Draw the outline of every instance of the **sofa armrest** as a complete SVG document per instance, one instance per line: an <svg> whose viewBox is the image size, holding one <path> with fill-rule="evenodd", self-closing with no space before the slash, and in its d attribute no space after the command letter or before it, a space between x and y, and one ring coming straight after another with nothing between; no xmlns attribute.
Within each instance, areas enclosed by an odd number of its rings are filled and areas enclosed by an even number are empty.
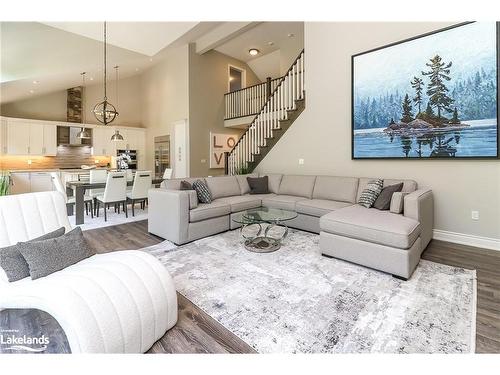
<svg viewBox="0 0 500 375"><path fill-rule="evenodd" d="M421 227L422 251L432 239L433 231L434 210L433 203L433 195L431 189L421 188L409 194L404 197L404 216L416 220L420 223Z"/></svg>
<svg viewBox="0 0 500 375"><path fill-rule="evenodd" d="M159 189L150 189L148 192L148 231L151 233L178 244L184 243L188 241L189 211L190 207L189 191Z"/></svg>

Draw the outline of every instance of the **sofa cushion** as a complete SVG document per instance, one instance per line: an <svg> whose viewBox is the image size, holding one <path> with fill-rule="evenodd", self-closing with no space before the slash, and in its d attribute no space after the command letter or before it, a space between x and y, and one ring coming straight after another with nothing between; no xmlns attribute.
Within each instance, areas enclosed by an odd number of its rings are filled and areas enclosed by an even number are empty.
<svg viewBox="0 0 500 375"><path fill-rule="evenodd" d="M208 204L204 203L200 203L196 208L189 211L189 216L190 222L196 222L212 218L221 217L219 216L229 215L231 208L228 203L218 200L212 202Z"/></svg>
<svg viewBox="0 0 500 375"><path fill-rule="evenodd" d="M353 204L356 202L356 198L358 185L358 178L352 177L322 176L317 176L314 187L312 199L323 199L344 202L349 202Z"/></svg>
<svg viewBox="0 0 500 375"><path fill-rule="evenodd" d="M281 181L279 192L280 195L288 195L309 198L307 199L311 199L312 197L316 176L296 175L284 175Z"/></svg>
<svg viewBox="0 0 500 375"><path fill-rule="evenodd" d="M417 221L404 216L385 211L381 211L373 208L368 209L358 205L353 205L328 213L320 218L320 227L322 231L351 238L357 239L402 249L409 249L418 237L421 231L421 226Z"/></svg>
<svg viewBox="0 0 500 375"><path fill-rule="evenodd" d="M260 207L262 200L257 197L257 198L252 195L246 195L244 196L236 196L219 198L214 202L222 202L230 205L231 212L238 212L243 211L248 209Z"/></svg>
<svg viewBox="0 0 500 375"><path fill-rule="evenodd" d="M382 210L389 210L390 208L392 197L395 192L400 192L402 188L403 184L404 183L400 183L398 184L392 185L384 187L379 195L373 205L374 208Z"/></svg>
<svg viewBox="0 0 500 375"><path fill-rule="evenodd" d="M247 177L255 178L258 177L258 174L254 173L253 174L237 175L236 176L237 181L240 187L240 193L241 195L248 194L250 191L250 187L247 180Z"/></svg>
<svg viewBox="0 0 500 375"><path fill-rule="evenodd" d="M259 177L268 176L268 188L270 193L278 194L279 193L279 189L283 175L281 174L260 174Z"/></svg>
<svg viewBox="0 0 500 375"><path fill-rule="evenodd" d="M266 207L282 209L286 210L295 211L296 207L296 202L304 200L307 200L307 198L295 196L287 195L275 195L262 199L262 206Z"/></svg>
<svg viewBox="0 0 500 375"><path fill-rule="evenodd" d="M296 203L296 212L300 213L318 217L322 216L332 211L352 205L351 203L335 201L331 200L319 199L313 199L311 200L301 200Z"/></svg>
<svg viewBox="0 0 500 375"><path fill-rule="evenodd" d="M161 188L171 190L180 190L180 186L182 181L185 181L192 185L195 181L199 179L204 181L204 179L202 178L181 178L177 179L168 179L163 181L160 185Z"/></svg>
<svg viewBox="0 0 500 375"><path fill-rule="evenodd" d="M383 187L397 184L403 181L403 187L401 191L404 192L411 193L417 189L417 183L413 180L384 179L383 183ZM356 202L358 201L362 192L366 187L367 183L377 178L367 178L361 177L363 178L359 178L359 183L357 191L357 195Z"/></svg>
<svg viewBox="0 0 500 375"><path fill-rule="evenodd" d="M223 197L241 195L240 186L235 176L222 176L218 177L214 177L206 178L206 182L209 189L211 193L213 199L215 199Z"/></svg>

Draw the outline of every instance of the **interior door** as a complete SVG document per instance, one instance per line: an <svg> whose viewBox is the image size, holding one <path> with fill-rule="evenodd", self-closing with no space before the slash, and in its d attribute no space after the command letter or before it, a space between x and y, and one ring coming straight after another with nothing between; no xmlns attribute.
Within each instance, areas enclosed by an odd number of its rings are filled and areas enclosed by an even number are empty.
<svg viewBox="0 0 500 375"><path fill-rule="evenodd" d="M173 124L174 130L174 145L173 156L174 154L173 163L173 173L176 178L182 178L189 177L189 154L188 139L189 135L188 130L188 125L186 120L181 120L183 121L178 121Z"/></svg>

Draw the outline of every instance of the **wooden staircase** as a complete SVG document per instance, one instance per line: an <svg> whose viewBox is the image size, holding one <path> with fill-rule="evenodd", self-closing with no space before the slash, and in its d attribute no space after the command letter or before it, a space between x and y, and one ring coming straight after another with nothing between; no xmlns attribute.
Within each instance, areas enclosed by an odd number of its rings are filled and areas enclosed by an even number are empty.
<svg viewBox="0 0 500 375"><path fill-rule="evenodd" d="M277 84L256 116L230 153L226 153L226 174L231 175L251 173L269 152L298 117L305 108L304 51L302 51L286 73Z"/></svg>

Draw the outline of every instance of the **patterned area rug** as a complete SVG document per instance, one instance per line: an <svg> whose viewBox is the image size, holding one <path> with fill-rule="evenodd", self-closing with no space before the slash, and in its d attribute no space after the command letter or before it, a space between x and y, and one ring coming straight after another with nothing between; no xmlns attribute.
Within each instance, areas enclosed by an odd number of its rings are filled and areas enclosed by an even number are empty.
<svg viewBox="0 0 500 375"><path fill-rule="evenodd" d="M180 247L165 242L145 250L157 256L173 276L178 291L243 340L261 353L350 353L367 352L390 353L457 353L474 351L475 336L476 290L475 271L447 266L423 260L409 281L401 281L387 274L342 261L321 256L318 243L319 235L292 230L283 247L274 253L260 254L249 252L242 245L238 230L206 238Z"/></svg>

